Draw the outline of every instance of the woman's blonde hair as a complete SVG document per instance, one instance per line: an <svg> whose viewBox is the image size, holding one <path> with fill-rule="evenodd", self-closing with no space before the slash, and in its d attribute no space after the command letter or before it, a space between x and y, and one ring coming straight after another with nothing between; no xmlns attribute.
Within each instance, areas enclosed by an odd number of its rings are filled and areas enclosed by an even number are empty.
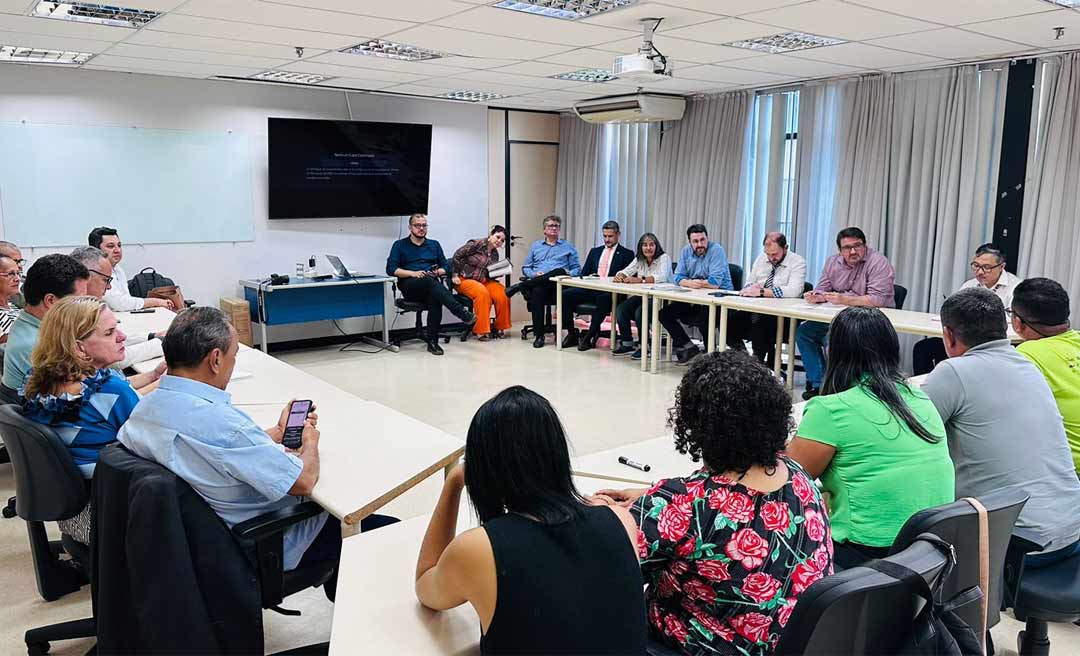
<svg viewBox="0 0 1080 656"><path fill-rule="evenodd" d="M62 386L94 374L97 369L89 360L78 356L76 342L89 337L95 329L106 304L99 299L91 296L67 296L52 306L41 322L37 341L30 358L32 371L24 389L24 396L29 399L41 394L55 394Z"/></svg>

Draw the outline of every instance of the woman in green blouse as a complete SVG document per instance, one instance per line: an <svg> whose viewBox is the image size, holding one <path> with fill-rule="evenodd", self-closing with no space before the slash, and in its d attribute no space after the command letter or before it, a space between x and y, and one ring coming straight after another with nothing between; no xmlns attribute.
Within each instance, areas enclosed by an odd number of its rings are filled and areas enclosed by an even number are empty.
<svg viewBox="0 0 1080 656"><path fill-rule="evenodd" d="M899 370L899 340L888 318L875 307L849 307L838 314L830 327L827 367L820 396L808 401L794 440L788 446L787 453L815 477L819 477L828 495L837 569L849 568L874 558L884 557L903 524L916 511L954 501L954 469L949 455L943 423L930 399L920 390L907 385Z"/></svg>

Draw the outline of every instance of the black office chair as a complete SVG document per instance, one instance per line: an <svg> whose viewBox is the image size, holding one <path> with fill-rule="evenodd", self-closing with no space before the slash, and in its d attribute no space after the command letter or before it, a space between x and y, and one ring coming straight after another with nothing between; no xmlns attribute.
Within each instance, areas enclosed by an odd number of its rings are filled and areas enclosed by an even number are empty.
<svg viewBox="0 0 1080 656"><path fill-rule="evenodd" d="M550 303L545 304L545 318L546 326L545 335L558 334L560 328L552 322L552 312L555 304L555 300ZM521 340L526 340L535 335L537 329L531 322L522 328L520 334ZM523 289L522 294L528 304L532 292L527 289ZM528 280L526 276L521 276L518 282L524 282Z"/></svg>
<svg viewBox="0 0 1080 656"><path fill-rule="evenodd" d="M395 302L394 302L399 316L410 312L415 314L415 335L413 339L422 339L425 332L423 320L423 314L428 311L427 303L422 303L410 301L401 296L397 296L397 287L394 283ZM461 342L467 341L472 331L468 330L463 330L461 326L455 325L447 326L440 327L439 336L444 343L449 343L452 337L458 336ZM444 278L443 282L452 292L456 300L469 309L473 308L472 300L465 296L454 292L450 283L449 275ZM398 346L406 340L398 339L393 342Z"/></svg>
<svg viewBox="0 0 1080 656"><path fill-rule="evenodd" d="M1048 635L1048 622L1074 623L1080 620L1080 555L1075 555L1051 566L1034 569L1025 569L1024 558L1029 553L1043 551L1047 544L1028 530L1015 528L1009 546L1005 568L1005 607L1011 607L1017 620L1025 622L1025 629L1019 633L1017 650L1020 656L1050 656L1050 643Z"/></svg>
<svg viewBox="0 0 1080 656"><path fill-rule="evenodd" d="M728 263L729 272L732 284L734 290L740 290L743 286L744 274L743 269L740 265Z"/></svg>
<svg viewBox="0 0 1080 656"><path fill-rule="evenodd" d="M906 584L882 573L866 567L855 567L817 581L801 594L774 652L775 656L833 656L840 654L851 656L897 653L912 631L914 620L925 605L924 600ZM903 566L918 573L932 587L948 564L948 557L936 544L918 539L906 549L883 560Z"/></svg>
<svg viewBox="0 0 1080 656"><path fill-rule="evenodd" d="M923 510L911 516L901 529L894 541L890 551L894 554L902 551L924 534L932 534L953 545L957 558L957 565L943 584L943 597L948 599L971 587L979 585L979 528L977 511L967 501L959 501ZM1000 491L977 497L987 510L989 559L989 589L982 591L987 600L987 630L999 622L1003 591L1002 580L1007 549L1019 514L1028 499L1028 495L1010 491ZM977 631L981 623L981 607L977 602L957 609L956 613ZM991 643L987 642L987 653L993 653Z"/></svg>
<svg viewBox="0 0 1080 656"><path fill-rule="evenodd" d="M325 563L283 572L283 533L288 527L323 512L315 502L300 503L250 519L229 529L199 494L182 479L160 465L134 455L118 443L101 451L95 475L93 539L96 545L93 580L103 582L93 588L101 653L263 653L262 608L272 609L287 615L301 614L279 608L283 598L301 590L325 584L335 572L335 563ZM162 595L162 579L177 584Z"/></svg>
<svg viewBox="0 0 1080 656"><path fill-rule="evenodd" d="M894 285L894 300L896 309L903 309L903 308L908 292L907 288L900 285Z"/></svg>
<svg viewBox="0 0 1080 656"><path fill-rule="evenodd" d="M49 602L78 589L87 582L85 566L89 564L89 548L64 533L60 542L49 542L44 522L68 519L80 514L89 499L89 487L74 463L67 448L54 431L24 418L16 405L2 405L0 409L0 429L8 446L15 477L18 516L26 521L38 591L43 599ZM49 641L91 637L95 635L96 626L93 617L26 630L25 640L29 654L45 654L49 648ZM61 560L59 556L65 551L73 560Z"/></svg>

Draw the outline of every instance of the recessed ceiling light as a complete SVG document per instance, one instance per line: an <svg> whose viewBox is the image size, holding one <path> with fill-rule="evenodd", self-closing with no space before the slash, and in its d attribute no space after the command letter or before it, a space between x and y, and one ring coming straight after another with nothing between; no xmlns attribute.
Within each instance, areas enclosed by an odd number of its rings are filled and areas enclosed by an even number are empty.
<svg viewBox="0 0 1080 656"><path fill-rule="evenodd" d="M574 20L607 12L636 4L637 0L504 0L494 5L494 7L568 20Z"/></svg>
<svg viewBox="0 0 1080 656"><path fill-rule="evenodd" d="M101 4L74 2L41 2L37 3L30 16L132 28L141 28L159 16L161 12Z"/></svg>
<svg viewBox="0 0 1080 656"><path fill-rule="evenodd" d="M598 83L607 82L618 78L609 71L604 69L588 68L549 76L554 79Z"/></svg>
<svg viewBox="0 0 1080 656"><path fill-rule="evenodd" d="M420 61L441 58L447 55L441 52L410 45L379 39L370 39L340 51L344 53L363 55L406 61Z"/></svg>
<svg viewBox="0 0 1080 656"><path fill-rule="evenodd" d="M481 102L498 99L507 97L500 94L488 92L463 90L458 90L442 94L435 97L472 102Z"/></svg>
<svg viewBox="0 0 1080 656"><path fill-rule="evenodd" d="M302 84L315 84L332 79L334 78L330 76L309 73L275 70L270 70L250 76L251 79Z"/></svg>
<svg viewBox="0 0 1080 656"><path fill-rule="evenodd" d="M65 65L81 65L93 57L93 53L44 49L4 45L0 45L0 61L20 63Z"/></svg>
<svg viewBox="0 0 1080 656"><path fill-rule="evenodd" d="M1080 8L1080 0L1043 0L1046 2L1059 6L1069 8Z"/></svg>
<svg viewBox="0 0 1080 656"><path fill-rule="evenodd" d="M724 44L728 46L747 49L774 54L842 44L847 42L843 40L798 32L786 32L778 34Z"/></svg>

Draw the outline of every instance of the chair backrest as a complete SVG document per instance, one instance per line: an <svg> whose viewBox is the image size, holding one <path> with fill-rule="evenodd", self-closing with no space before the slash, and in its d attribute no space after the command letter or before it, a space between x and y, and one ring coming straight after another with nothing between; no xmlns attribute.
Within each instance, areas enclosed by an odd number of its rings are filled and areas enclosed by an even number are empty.
<svg viewBox="0 0 1080 656"><path fill-rule="evenodd" d="M894 285L894 300L896 309L903 309L903 308L908 292L907 288L900 285Z"/></svg>
<svg viewBox="0 0 1080 656"><path fill-rule="evenodd" d="M729 272L733 287L733 289L738 290L742 289L743 285L743 269L740 265L729 263Z"/></svg>
<svg viewBox="0 0 1080 656"><path fill-rule="evenodd" d="M0 430L14 470L18 515L28 521L56 521L70 518L81 512L89 497L88 486L75 464L66 446L54 430L27 419L17 405L8 404L0 406Z"/></svg>
<svg viewBox="0 0 1080 656"><path fill-rule="evenodd" d="M948 580L943 583L942 594L947 599L968 588L979 585L979 532L977 511L967 502L962 500L920 511L909 518L896 537L890 553L897 553L907 548L921 534L930 533L953 545L957 556L957 563ZM988 600L987 627L994 626L999 620L1005 558L1015 522L1028 497L1011 491L1001 491L977 497L986 508L988 516L989 578L989 590L982 591ZM981 624L981 609L977 602L957 609L957 614L976 630Z"/></svg>
<svg viewBox="0 0 1080 656"><path fill-rule="evenodd" d="M920 596L905 584L877 571L864 567L855 567L817 581L801 594L774 653L778 656L796 655L823 656L896 653L911 631L913 622L925 603ZM946 556L935 546L925 541L917 541L907 549L886 559L919 573L931 586L947 564Z"/></svg>

